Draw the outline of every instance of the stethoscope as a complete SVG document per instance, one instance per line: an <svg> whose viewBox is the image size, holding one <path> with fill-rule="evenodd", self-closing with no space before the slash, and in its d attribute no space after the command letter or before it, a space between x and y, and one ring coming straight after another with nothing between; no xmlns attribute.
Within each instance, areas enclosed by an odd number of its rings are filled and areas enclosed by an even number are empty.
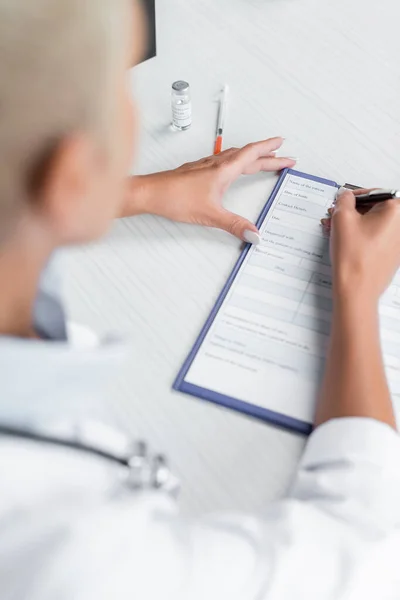
<svg viewBox="0 0 400 600"><path fill-rule="evenodd" d="M20 428L9 425L0 424L0 435L11 437L47 445L59 447L87 454L102 459L120 467L123 475L123 481L130 489L135 491L154 490L164 491L175 497L178 495L180 487L178 480L171 472L166 459L164 455L150 453L147 444L143 442L130 443L121 435L108 428L91 423L89 427L82 425L63 425L63 434L56 434L52 432L52 427L42 430L35 427ZM106 434L112 432L111 436Z"/></svg>

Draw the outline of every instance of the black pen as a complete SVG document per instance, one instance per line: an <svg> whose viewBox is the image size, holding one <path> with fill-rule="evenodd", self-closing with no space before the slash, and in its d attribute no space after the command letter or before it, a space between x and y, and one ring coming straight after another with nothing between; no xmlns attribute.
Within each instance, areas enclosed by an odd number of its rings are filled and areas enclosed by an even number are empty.
<svg viewBox="0 0 400 600"><path fill-rule="evenodd" d="M356 196L356 207L359 208L370 205L394 199L400 199L400 190L387 190L377 189L379 190L374 190L368 193Z"/></svg>

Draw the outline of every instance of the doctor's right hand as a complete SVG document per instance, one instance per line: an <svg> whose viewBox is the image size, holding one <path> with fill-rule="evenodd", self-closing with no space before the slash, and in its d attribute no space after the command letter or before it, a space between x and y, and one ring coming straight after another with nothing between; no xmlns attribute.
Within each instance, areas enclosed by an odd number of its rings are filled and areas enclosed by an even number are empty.
<svg viewBox="0 0 400 600"><path fill-rule="evenodd" d="M363 215L356 210L356 199L355 194L342 188L338 193L336 204L330 211L330 218L321 220L326 231L330 231L331 236L331 255L333 271L333 287L334 295L344 299L356 296L362 302L367 300L377 304L379 298L390 284L400 264L400 201L392 200L377 204ZM358 190L356 194L365 193L366 190Z"/></svg>

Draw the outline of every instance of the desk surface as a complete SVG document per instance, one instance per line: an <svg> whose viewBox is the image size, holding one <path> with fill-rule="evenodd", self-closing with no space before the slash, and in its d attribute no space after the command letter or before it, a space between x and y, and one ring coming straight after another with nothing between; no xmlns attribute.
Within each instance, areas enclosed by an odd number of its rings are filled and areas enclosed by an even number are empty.
<svg viewBox="0 0 400 600"><path fill-rule="evenodd" d="M339 181L398 188L400 181L400 80L398 72L400 3L396 0L382 0L378 3L353 0L158 0L158 57L136 68L131 81L142 111L142 132L135 172L142 173L168 169L212 153L217 107L214 99L223 82L231 86L231 106L225 142L226 147L277 135L287 137L285 153L301 157L298 169ZM115 330L133 338L131 361L109 395L106 408L111 421L126 428L131 434L146 438L156 449L166 451L184 483L183 505L190 512L225 508L255 510L284 491L303 447L304 439L200 401L171 392L172 382L240 252L240 244L222 232L185 226L146 216L117 222L108 238L97 245L73 251L67 297L73 318L88 324L101 333ZM267 174L239 181L226 197L226 205L254 220L265 202L275 178ZM171 82L183 78L192 85L194 122L191 131L174 134L169 128Z"/></svg>

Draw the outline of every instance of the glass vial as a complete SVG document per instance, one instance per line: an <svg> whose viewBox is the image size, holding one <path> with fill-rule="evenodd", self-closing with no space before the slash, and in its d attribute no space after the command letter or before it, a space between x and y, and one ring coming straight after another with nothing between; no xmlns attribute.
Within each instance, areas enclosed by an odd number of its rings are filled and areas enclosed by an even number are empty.
<svg viewBox="0 0 400 600"><path fill-rule="evenodd" d="M172 94L171 98L172 104L172 125L175 130L180 131L188 130L192 123L192 111L191 102L190 87L188 83L184 81L177 81L172 84Z"/></svg>

